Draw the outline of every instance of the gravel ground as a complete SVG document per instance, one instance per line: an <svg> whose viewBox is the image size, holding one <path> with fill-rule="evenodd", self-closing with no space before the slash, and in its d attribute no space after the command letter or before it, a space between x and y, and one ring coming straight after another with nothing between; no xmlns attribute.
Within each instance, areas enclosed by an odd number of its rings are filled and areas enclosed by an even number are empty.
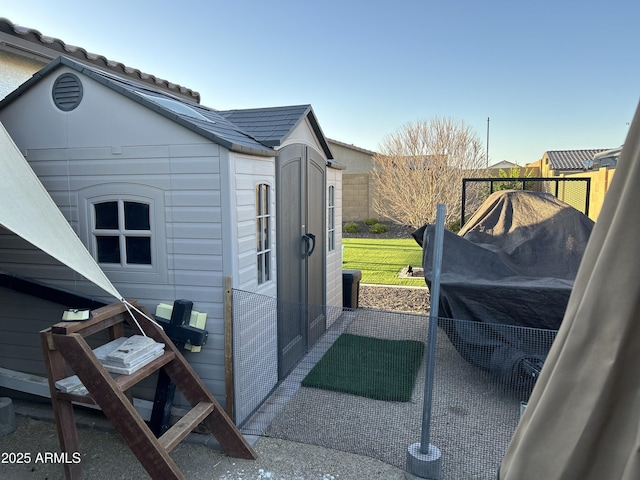
<svg viewBox="0 0 640 480"><path fill-rule="evenodd" d="M376 309L390 311L405 312L421 314L427 314L429 310L429 290L425 287L384 286L368 284L361 284L359 292L359 307L363 308Z"/></svg>
<svg viewBox="0 0 640 480"><path fill-rule="evenodd" d="M430 442L442 450L444 480L495 480L498 466L519 419L519 401L507 392L485 372L464 361L451 344L443 331L439 329L435 357L436 364ZM267 431L267 435L291 441L307 443L375 458L400 469L404 469L409 445L420 441L424 396L425 361L423 361L410 402L386 402L321 389L300 387L283 411L271 424ZM362 290L361 305L366 304L369 298L378 305L393 306L408 313L391 312L361 308L352 313L355 318L347 328L348 333L384 338L423 340L427 339L427 316L413 314L418 309L428 307L424 303L424 290L365 286Z"/></svg>
<svg viewBox="0 0 640 480"><path fill-rule="evenodd" d="M422 366L411 402L382 402L355 396L302 387L272 424L268 436L259 438L254 445L259 460L251 461L234 459L198 439L203 436L193 435L174 450L172 456L188 479L247 480L360 480L364 479L405 480L404 466L407 446L419 441L422 414L424 366ZM497 466L518 419L519 404L496 390L495 386L484 374L461 359L441 331L438 340L436 382L432 421L432 442L442 450L445 480L494 479ZM424 315L429 311L429 296L426 287L395 287L361 284L356 318L348 328L348 332L393 338L426 338ZM18 430L0 439L0 453L31 452L31 464L4 463L0 465L0 477L20 480L65 478L61 465L54 463L35 463L38 454L60 451L50 409L37 420L31 415L18 417ZM78 428L85 478L100 480L146 478L146 473L112 428ZM375 238L406 238L414 229L390 224L390 231ZM374 236L366 232L352 236Z"/></svg>
<svg viewBox="0 0 640 480"><path fill-rule="evenodd" d="M367 479L400 480L405 478L403 472L381 461L336 450L272 438L259 438L254 446L258 460L242 460L229 457L217 449L197 443L183 442L172 451L171 456L187 479L208 480L353 480ZM0 478L15 480L61 480L65 478L62 464L56 460L45 461L47 454L59 453L59 448L55 424L51 421L38 420L17 415L18 430L0 438L0 451L4 459L0 465ZM113 429L89 428L78 428L81 455L80 459L86 480L124 480L149 478L144 469ZM20 462L16 461L18 453Z"/></svg>
<svg viewBox="0 0 640 480"><path fill-rule="evenodd" d="M284 438L260 437L254 445L259 460L251 461L230 458L216 448L202 444L205 436L191 435L191 441L180 444L171 454L187 479L252 480L358 480L365 479L398 480L406 479L403 469L381 460L379 455L362 455L345 451L338 442L313 445L317 432L311 432L310 437L295 441ZM27 464L10 463L0 464L0 478L10 478L16 480L64 479L63 467L58 463L36 462L39 455L60 451L51 408L34 409L28 402L17 417L18 430L0 439L0 453L29 453L31 461ZM138 478L147 478L146 473L106 420L99 427L91 418L80 423L79 433L82 465L87 479L104 480ZM362 285L360 292L361 307L423 312L428 308L427 290L423 288L390 288ZM309 422L303 431L308 432Z"/></svg>

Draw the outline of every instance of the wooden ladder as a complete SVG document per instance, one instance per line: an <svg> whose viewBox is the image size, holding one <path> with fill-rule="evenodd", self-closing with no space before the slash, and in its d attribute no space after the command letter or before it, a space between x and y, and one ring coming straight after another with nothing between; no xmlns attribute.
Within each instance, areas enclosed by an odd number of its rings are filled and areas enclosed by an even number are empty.
<svg viewBox="0 0 640 480"><path fill-rule="evenodd" d="M152 479L184 479L183 475L168 453L202 422L214 436L226 453L234 458L255 459L256 455L232 421L161 328L145 317L150 315L140 307L136 307L144 315L133 309L130 314L124 303L116 303L93 310L91 320L75 322L62 322L40 332L41 342L47 370L60 447L71 459L74 452L78 452L78 437L74 417L73 402L98 405L140 462ZM123 337L125 322L138 332L132 314L147 336L165 345L163 355L131 374L113 377L98 360L85 340L88 336L107 329L110 339ZM193 408L160 437L156 438L134 407L128 390L133 386L159 369L163 369ZM69 377L68 365L88 389L89 395L76 395L59 391L55 387L56 381ZM66 478L75 480L84 478L81 462L64 464Z"/></svg>

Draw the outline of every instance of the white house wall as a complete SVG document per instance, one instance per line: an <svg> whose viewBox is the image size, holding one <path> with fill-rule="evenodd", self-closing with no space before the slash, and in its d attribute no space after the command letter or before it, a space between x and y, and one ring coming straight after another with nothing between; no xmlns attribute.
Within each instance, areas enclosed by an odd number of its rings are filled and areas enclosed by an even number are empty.
<svg viewBox="0 0 640 480"><path fill-rule="evenodd" d="M84 98L76 109L67 113L57 110L51 100L51 87L57 76L52 74L0 112L0 119L64 214L89 248L88 202L91 196L122 192L133 195L151 196L153 200L157 262L154 273L122 272L105 266L104 271L123 295L134 299L153 312L158 303L184 299L193 300L195 310L207 313L208 343L200 353L187 355L189 362L222 403L225 395L223 299L224 287L223 263L225 255L222 231L221 159L228 153L225 149L83 76ZM0 268L60 286L96 296L101 293L65 267L43 258L43 254L24 245L11 234L0 235Z"/></svg>

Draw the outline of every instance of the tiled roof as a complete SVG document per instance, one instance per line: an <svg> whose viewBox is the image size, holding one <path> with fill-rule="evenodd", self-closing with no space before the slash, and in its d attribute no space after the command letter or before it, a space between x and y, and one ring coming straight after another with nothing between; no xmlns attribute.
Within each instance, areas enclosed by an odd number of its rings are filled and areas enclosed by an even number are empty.
<svg viewBox="0 0 640 480"><path fill-rule="evenodd" d="M269 146L263 144L241 128L223 117L216 111L194 102L189 102L179 97L171 95L160 89L152 88L145 84L115 75L100 69L88 66L66 57L59 57L38 72L30 79L0 101L0 110L23 94L27 89L62 66L66 66L75 70L145 106L173 121L231 150L265 156L276 156L275 150Z"/></svg>
<svg viewBox="0 0 640 480"><path fill-rule="evenodd" d="M548 151L546 153L549 163L551 169L556 170L581 170L585 168L585 161L592 161L595 154L608 150L609 149L587 149L585 150L570 150Z"/></svg>
<svg viewBox="0 0 640 480"><path fill-rule="evenodd" d="M0 32L33 44L38 54L51 60L60 54L70 57L100 68L153 86L157 88L161 88L190 99L196 102L200 102L200 94L195 91L159 78L136 69L126 66L122 63L110 60L103 56L87 52L85 49L67 44L59 39L45 36L37 30L16 25L6 18L0 18ZM44 53L43 48L52 50L59 53L54 55Z"/></svg>
<svg viewBox="0 0 640 480"><path fill-rule="evenodd" d="M62 40L45 36L37 30L19 26L4 18L0 18L0 42L23 53L27 51L45 61L53 60L59 55L52 55L51 51L61 54L56 60L82 72L78 65L87 67L85 73L94 78L103 77L106 85L130 94L136 100L190 128L233 150L246 151L258 154L276 155L273 148L278 146L306 116L325 154L330 161L333 157L329 147L310 105L304 105L281 107L220 111L200 106L200 94L192 90L145 73L110 60L103 56L90 53L82 48L66 44ZM179 114L134 93L134 91L146 88L160 96L162 92L168 92L167 98L182 102L208 119L209 121ZM49 68L57 68L55 61L50 63L34 76L47 74ZM0 104L4 105L15 98L16 91L6 97Z"/></svg>

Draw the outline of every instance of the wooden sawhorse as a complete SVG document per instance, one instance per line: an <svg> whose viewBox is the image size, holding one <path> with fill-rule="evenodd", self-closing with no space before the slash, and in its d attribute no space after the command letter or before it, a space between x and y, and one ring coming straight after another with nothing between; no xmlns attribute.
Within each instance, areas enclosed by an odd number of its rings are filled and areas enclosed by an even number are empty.
<svg viewBox="0 0 640 480"><path fill-rule="evenodd" d="M61 322L39 333L47 370L60 447L69 457L78 451L78 437L74 417L72 402L98 405L153 480L185 479L183 475L168 453L202 422L214 436L227 454L233 457L255 460L256 455L232 421L161 328L145 317L150 315L140 307L136 307L144 315L133 309L128 310L124 303L116 303L93 310L91 319L77 322ZM130 388L159 369L163 369L193 408L160 437L156 438L134 407L127 393ZM164 354L132 374L113 377L98 360L85 340L88 336L107 329L111 339L123 337L125 322L138 332L133 316L147 336L165 345ZM89 395L83 396L58 391L55 386L56 381L68 377L67 364L88 389ZM75 480L83 478L82 463L65 463L66 479Z"/></svg>

